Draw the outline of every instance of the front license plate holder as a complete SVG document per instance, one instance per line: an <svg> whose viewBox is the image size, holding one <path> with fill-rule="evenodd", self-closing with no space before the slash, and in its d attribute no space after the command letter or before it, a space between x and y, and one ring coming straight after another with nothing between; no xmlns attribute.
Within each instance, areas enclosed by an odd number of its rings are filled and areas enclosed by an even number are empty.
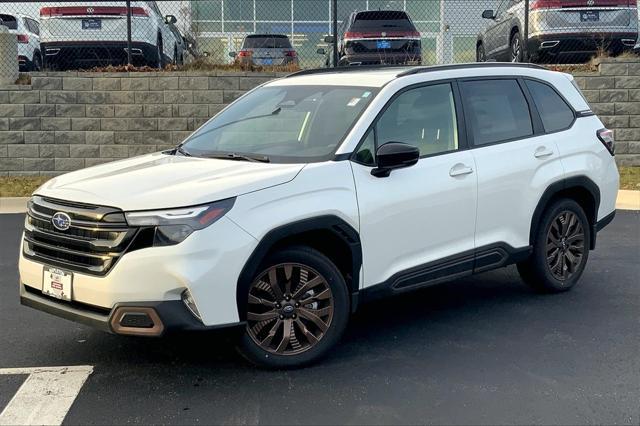
<svg viewBox="0 0 640 426"><path fill-rule="evenodd" d="M43 272L43 276L42 293L47 296L66 301L72 301L73 277L73 273L54 267L44 267Z"/></svg>

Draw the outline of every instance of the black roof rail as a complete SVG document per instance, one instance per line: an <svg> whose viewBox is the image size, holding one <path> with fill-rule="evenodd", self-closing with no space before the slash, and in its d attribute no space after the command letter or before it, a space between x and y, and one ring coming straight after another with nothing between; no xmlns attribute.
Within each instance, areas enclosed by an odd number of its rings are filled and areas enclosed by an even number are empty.
<svg viewBox="0 0 640 426"><path fill-rule="evenodd" d="M309 75L329 73L340 73L347 72L368 71L376 70L395 69L393 68L401 69L405 69L408 67L405 65L358 65L356 66L347 66L326 68L322 68L308 69L295 72L284 77L287 78L296 76Z"/></svg>
<svg viewBox="0 0 640 426"><path fill-rule="evenodd" d="M474 68L496 68L494 67L507 68L512 67L523 68L547 70L547 68L535 64L525 63L495 62L479 62L475 63L467 63L453 64L429 66L418 66L402 72L396 75L396 77L400 77L422 73L438 71Z"/></svg>

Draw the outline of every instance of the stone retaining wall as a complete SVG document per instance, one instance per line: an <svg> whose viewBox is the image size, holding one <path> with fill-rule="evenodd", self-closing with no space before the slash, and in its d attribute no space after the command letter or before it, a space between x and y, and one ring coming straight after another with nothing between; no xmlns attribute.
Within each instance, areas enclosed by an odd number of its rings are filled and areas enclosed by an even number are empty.
<svg viewBox="0 0 640 426"><path fill-rule="evenodd" d="M210 117L251 88L271 79L283 76L272 73L83 73L33 73L31 85L16 85L0 87L0 175L54 175L114 160L162 150L175 146ZM619 164L640 166L640 62L603 62L598 73L576 74L576 78L593 108L609 128L614 129L617 142L617 160Z"/></svg>

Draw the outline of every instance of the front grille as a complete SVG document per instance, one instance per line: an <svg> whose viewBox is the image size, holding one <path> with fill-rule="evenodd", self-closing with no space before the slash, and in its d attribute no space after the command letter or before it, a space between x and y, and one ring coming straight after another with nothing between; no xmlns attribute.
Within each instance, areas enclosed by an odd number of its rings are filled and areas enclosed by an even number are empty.
<svg viewBox="0 0 640 426"><path fill-rule="evenodd" d="M74 271L95 275L105 275L125 253L139 230L128 226L123 211L114 208L77 203L35 196L29 202L27 215L25 221L24 252L25 257ZM52 217L59 212L66 213L71 219L69 229L59 230L53 226Z"/></svg>

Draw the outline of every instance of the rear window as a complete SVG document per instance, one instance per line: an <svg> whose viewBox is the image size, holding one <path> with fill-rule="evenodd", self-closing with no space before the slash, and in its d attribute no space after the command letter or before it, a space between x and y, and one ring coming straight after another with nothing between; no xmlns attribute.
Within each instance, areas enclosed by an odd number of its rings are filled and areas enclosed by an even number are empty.
<svg viewBox="0 0 640 426"><path fill-rule="evenodd" d="M286 36L253 36L251 37L247 37L244 42L243 47L244 48L291 48L291 44L289 40Z"/></svg>
<svg viewBox="0 0 640 426"><path fill-rule="evenodd" d="M546 84L530 80L526 80L526 84L529 90L537 108L543 123L546 132L553 132L563 130L569 128L573 122L574 118L574 112L559 95L550 87Z"/></svg>
<svg viewBox="0 0 640 426"><path fill-rule="evenodd" d="M506 80L483 80L462 82L461 86L465 110L469 116L473 131L473 140L475 145L482 145L531 136L533 132L531 117L527 101L519 85L516 80L504 79Z"/></svg>
<svg viewBox="0 0 640 426"><path fill-rule="evenodd" d="M378 28L393 28L414 30L415 28L411 22L406 12L402 11L368 11L364 12L361 12L356 15L354 22L351 26L351 30L356 30Z"/></svg>
<svg viewBox="0 0 640 426"><path fill-rule="evenodd" d="M10 30L16 30L17 28L17 21L15 17L10 15L0 14L0 25L4 25L6 27Z"/></svg>

